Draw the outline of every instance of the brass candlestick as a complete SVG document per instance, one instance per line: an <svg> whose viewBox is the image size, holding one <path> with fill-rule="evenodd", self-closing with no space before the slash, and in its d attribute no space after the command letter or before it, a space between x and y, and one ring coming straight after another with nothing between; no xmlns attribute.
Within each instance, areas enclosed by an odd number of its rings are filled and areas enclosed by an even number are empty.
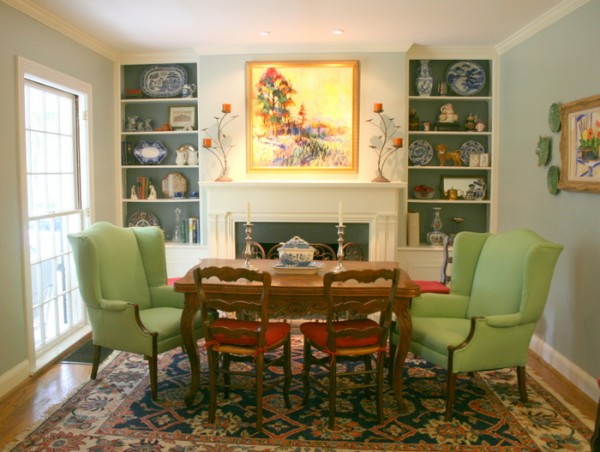
<svg viewBox="0 0 600 452"><path fill-rule="evenodd" d="M340 272L345 270L345 267L343 263L344 255L343 247L344 243L345 225L336 225L338 237L337 241L338 243L337 258L338 262L336 266L333 270L335 272Z"/></svg>

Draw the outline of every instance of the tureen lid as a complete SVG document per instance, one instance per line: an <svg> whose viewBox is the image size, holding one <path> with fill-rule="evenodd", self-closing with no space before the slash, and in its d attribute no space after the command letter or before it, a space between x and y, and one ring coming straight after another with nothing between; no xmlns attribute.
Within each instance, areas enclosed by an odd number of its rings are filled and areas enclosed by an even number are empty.
<svg viewBox="0 0 600 452"><path fill-rule="evenodd" d="M294 236L289 240L287 242L283 243L282 248L286 248L287 249L291 248L302 249L309 249L311 248L310 244L298 236Z"/></svg>

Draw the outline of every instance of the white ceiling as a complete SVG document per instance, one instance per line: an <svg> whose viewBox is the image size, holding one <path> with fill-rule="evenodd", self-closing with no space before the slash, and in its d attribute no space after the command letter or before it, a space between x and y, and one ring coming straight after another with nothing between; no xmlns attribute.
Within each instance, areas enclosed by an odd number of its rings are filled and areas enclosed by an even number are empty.
<svg viewBox="0 0 600 452"><path fill-rule="evenodd" d="M88 44L92 42L117 55L150 54L185 51L208 54L326 51L406 50L412 44L427 46L498 46L527 29L580 5L588 0L211 0L3 0L14 6ZM333 35L335 29L345 30L342 35ZM269 36L259 36L260 31L269 31Z"/></svg>

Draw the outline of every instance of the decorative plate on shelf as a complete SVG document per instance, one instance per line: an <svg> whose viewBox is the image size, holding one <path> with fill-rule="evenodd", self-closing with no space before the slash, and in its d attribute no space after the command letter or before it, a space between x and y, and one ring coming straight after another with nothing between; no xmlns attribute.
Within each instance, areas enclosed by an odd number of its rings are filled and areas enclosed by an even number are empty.
<svg viewBox="0 0 600 452"><path fill-rule="evenodd" d="M560 171L558 167L553 165L548 168L547 178L547 182L548 190L551 194L557 194L559 190L558 185L560 175Z"/></svg>
<svg viewBox="0 0 600 452"><path fill-rule="evenodd" d="M293 274L314 274L318 272L321 268L323 264L315 262L313 262L306 266L290 266L278 263L272 266L276 273Z"/></svg>
<svg viewBox="0 0 600 452"><path fill-rule="evenodd" d="M161 98L175 97L181 94L183 90L183 86L187 83L188 78L186 69L181 65L156 65L146 68L142 73L140 79L140 86L144 94L150 97Z"/></svg>
<svg viewBox="0 0 600 452"><path fill-rule="evenodd" d="M549 136L540 136L538 142L535 153L538 155L538 166L543 166L547 164L549 158L550 150L550 146L551 140Z"/></svg>
<svg viewBox="0 0 600 452"><path fill-rule="evenodd" d="M470 61L460 61L450 65L446 72L446 81L451 90L458 95L469 96L476 94L482 90L486 81L486 75L484 69L477 63Z"/></svg>
<svg viewBox="0 0 600 452"><path fill-rule="evenodd" d="M408 156L410 161L415 165L427 165L431 160L433 156L433 149L431 145L428 141L424 140L416 140L410 143L409 148Z"/></svg>
<svg viewBox="0 0 600 452"><path fill-rule="evenodd" d="M139 227L156 226L160 226L159 222L156 216L150 212L140 211L132 214L128 221L128 227Z"/></svg>
<svg viewBox="0 0 600 452"><path fill-rule="evenodd" d="M184 175L178 172L169 172L162 180L162 192L165 197L171 198L175 198L175 193L181 193L185 196L187 189L187 180Z"/></svg>
<svg viewBox="0 0 600 452"><path fill-rule="evenodd" d="M561 126L560 113L560 103L554 103L550 106L549 113L549 127L552 132L556 132L560 131Z"/></svg>
<svg viewBox="0 0 600 452"><path fill-rule="evenodd" d="M134 157L142 164L160 164L167 154L167 150L164 146L160 141L140 141L133 151Z"/></svg>
<svg viewBox="0 0 600 452"><path fill-rule="evenodd" d="M464 143L460 146L461 154L461 160L465 166L469 166L470 154L481 154L486 152L482 144L473 140L469 140Z"/></svg>

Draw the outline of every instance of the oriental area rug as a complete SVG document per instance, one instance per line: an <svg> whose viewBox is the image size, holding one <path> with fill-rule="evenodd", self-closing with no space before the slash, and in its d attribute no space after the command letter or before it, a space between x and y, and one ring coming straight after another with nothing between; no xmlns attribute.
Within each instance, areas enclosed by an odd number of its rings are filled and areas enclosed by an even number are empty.
<svg viewBox="0 0 600 452"><path fill-rule="evenodd" d="M246 450L269 451L534 451L541 450L588 451L593 426L591 421L582 419L574 408L554 395L532 373L528 374L529 401L524 404L519 401L515 371L508 370L484 372L459 377L453 421L444 421L445 389L445 370L409 355L405 371L405 409L400 413L390 387L386 386L384 423L376 422L374 397L368 388L337 394L337 428L332 431L327 428L328 396L315 388L307 405L300 405L303 394L301 378L302 337L293 336L293 381L291 391L292 409L286 409L279 387L265 393L263 433L255 429L255 395L248 391L232 391L228 400L220 392L216 424L207 423L206 358L204 354L204 341L200 340L202 379L194 407L187 409L183 400L190 377L188 357L178 349L161 355L159 359L159 400L151 400L147 363L138 355L115 353L99 374L97 380L87 382L7 449L14 451L237 451Z"/></svg>

